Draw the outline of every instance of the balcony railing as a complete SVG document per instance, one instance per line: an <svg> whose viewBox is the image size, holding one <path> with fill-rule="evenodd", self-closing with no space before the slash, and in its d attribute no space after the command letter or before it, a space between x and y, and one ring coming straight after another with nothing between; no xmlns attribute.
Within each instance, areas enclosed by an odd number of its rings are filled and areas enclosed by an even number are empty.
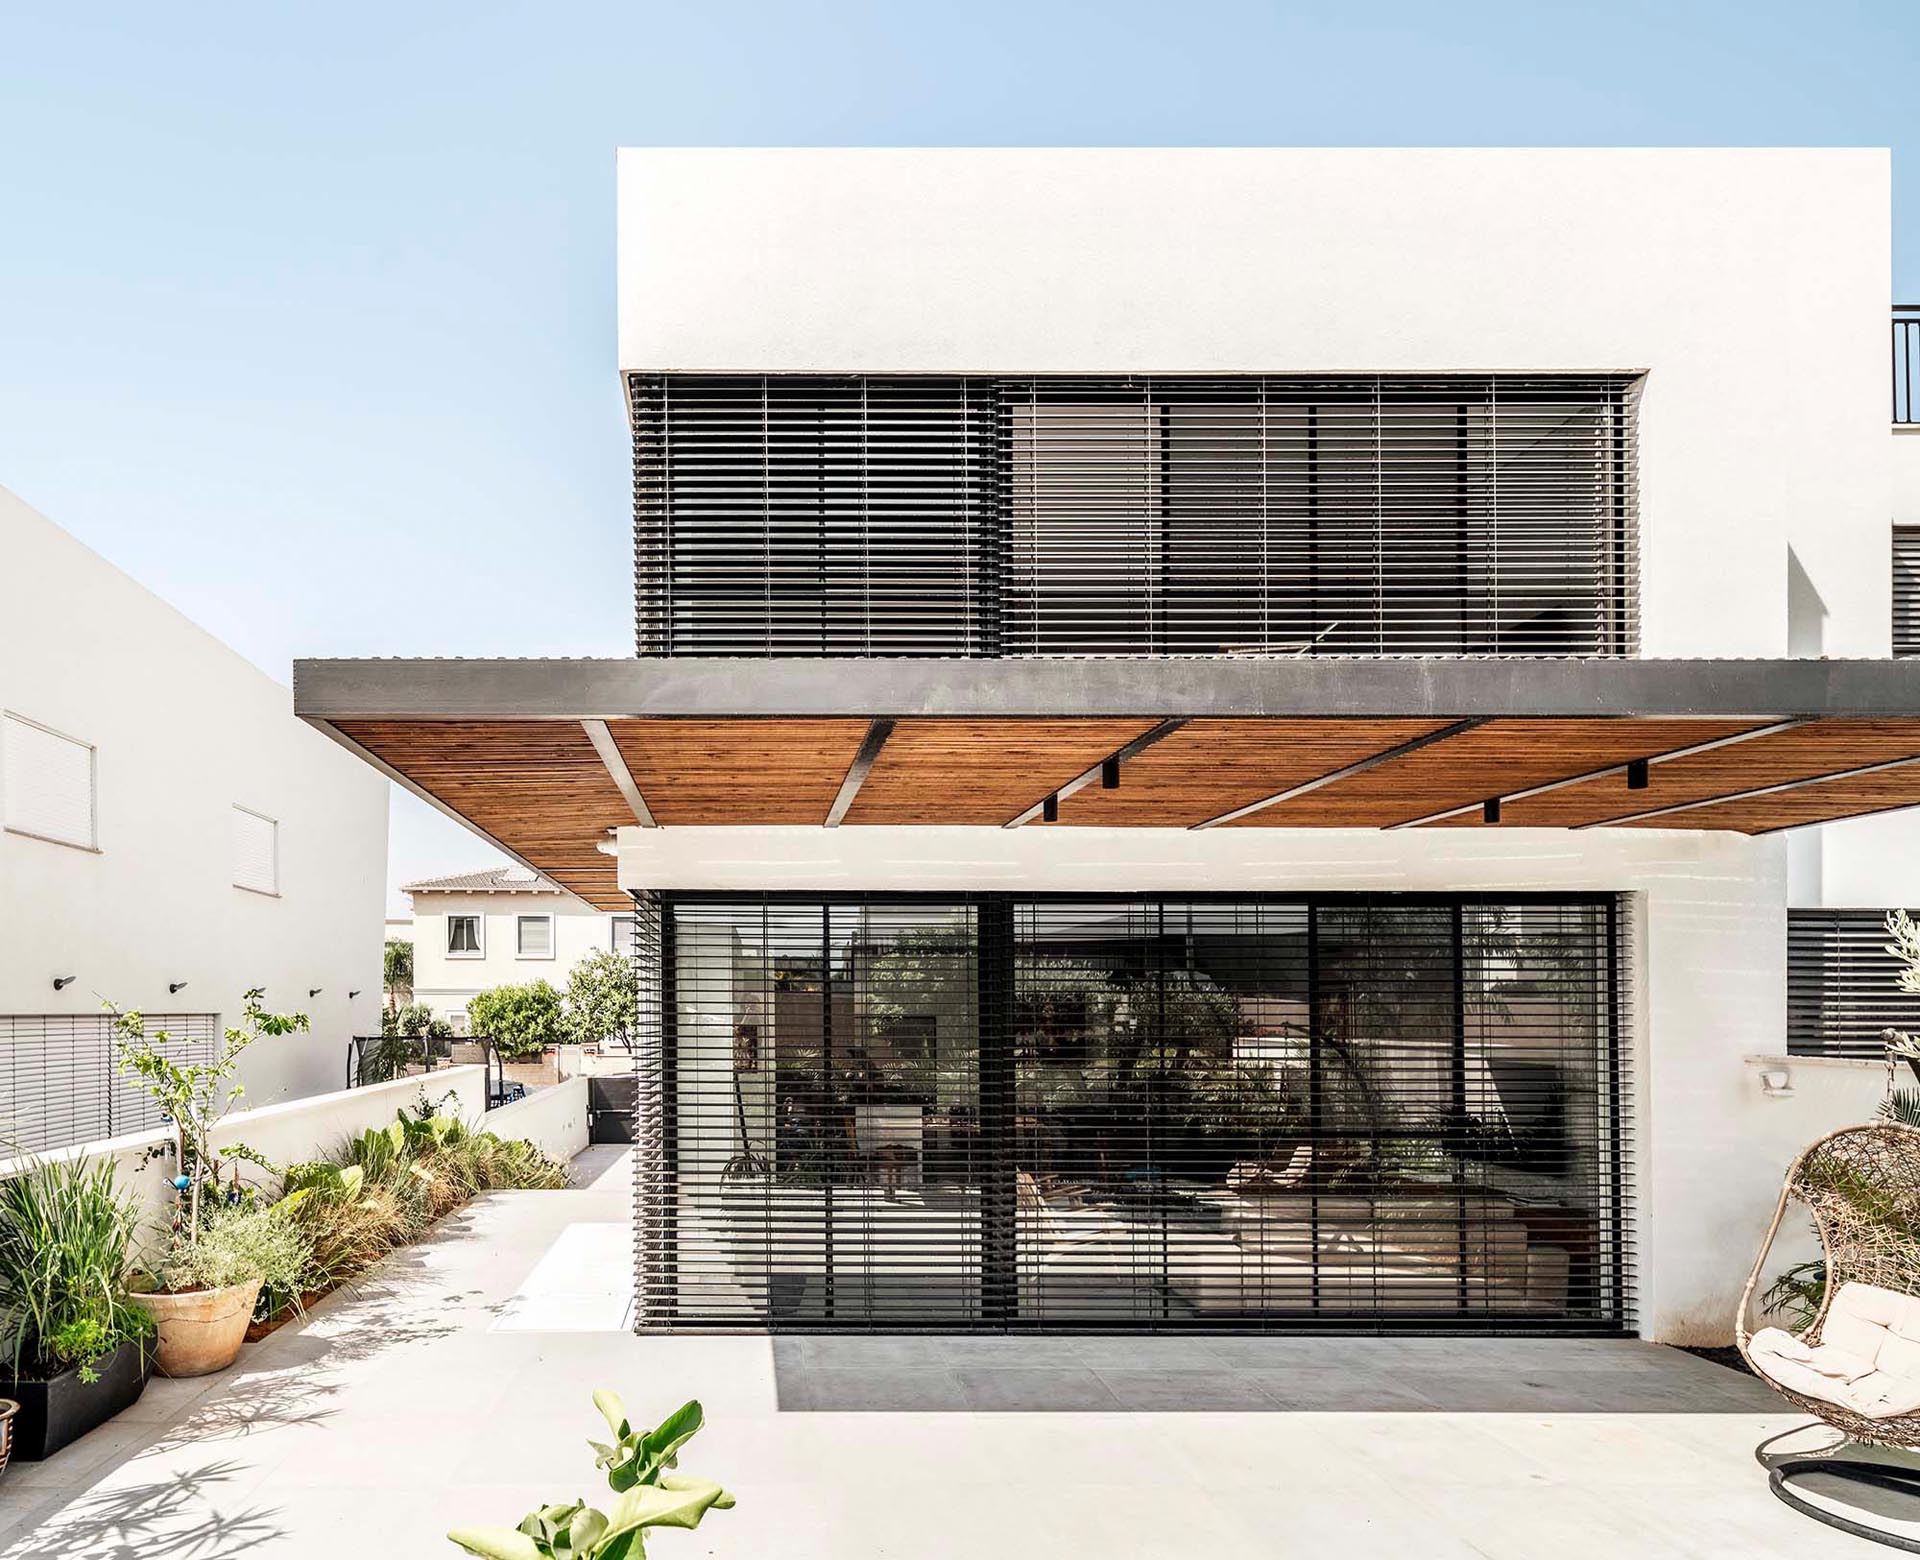
<svg viewBox="0 0 1920 1560"><path fill-rule="evenodd" d="M1892 422L1896 425L1920 425L1920 401L1916 401L1916 378L1920 376L1920 304L1894 305L1891 327Z"/></svg>

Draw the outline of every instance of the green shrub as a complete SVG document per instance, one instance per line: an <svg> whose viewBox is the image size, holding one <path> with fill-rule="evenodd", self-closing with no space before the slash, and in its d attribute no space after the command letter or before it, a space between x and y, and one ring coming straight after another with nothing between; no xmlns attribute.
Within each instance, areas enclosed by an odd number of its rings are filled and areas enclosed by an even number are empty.
<svg viewBox="0 0 1920 1560"><path fill-rule="evenodd" d="M261 1314L269 1315L289 1303L296 1303L312 1259L312 1246L296 1221L278 1206L244 1205L217 1208L205 1218L195 1241L176 1237L154 1266L153 1278L163 1291L178 1292L224 1288L259 1278L262 1282Z"/></svg>
<svg viewBox="0 0 1920 1560"><path fill-rule="evenodd" d="M504 1057L532 1056L564 1042L567 1036L561 995L542 978L523 985L501 986L478 994L469 1001L467 1008L471 1033L491 1039Z"/></svg>
<svg viewBox="0 0 1920 1560"><path fill-rule="evenodd" d="M78 1366L84 1381L98 1379L92 1366L126 1342L151 1335L151 1318L127 1297L139 1216L133 1199L117 1193L111 1160L68 1159L50 1162L30 1159L19 1173L0 1183L0 1363L0 1372L43 1379Z"/></svg>

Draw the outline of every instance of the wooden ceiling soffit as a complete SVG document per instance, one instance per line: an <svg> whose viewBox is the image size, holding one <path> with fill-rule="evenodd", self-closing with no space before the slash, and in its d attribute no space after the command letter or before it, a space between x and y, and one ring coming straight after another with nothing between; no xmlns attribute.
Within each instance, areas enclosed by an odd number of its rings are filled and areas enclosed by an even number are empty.
<svg viewBox="0 0 1920 1560"><path fill-rule="evenodd" d="M1204 718L1192 720L1121 763L1114 789L1090 783L1061 802L1059 822L1067 826L1192 827L1323 777L1452 724L1431 719L1261 719Z"/></svg>
<svg viewBox="0 0 1920 1560"><path fill-rule="evenodd" d="M609 720L608 728L656 822L662 826L823 824L870 727L868 719L804 718L754 718Z"/></svg>
<svg viewBox="0 0 1920 1560"><path fill-rule="evenodd" d="M1151 719L989 719L924 717L899 720L875 759L844 819L847 825L917 825L1002 826L1121 747L1158 726Z"/></svg>
<svg viewBox="0 0 1920 1560"><path fill-rule="evenodd" d="M1255 815L1245 822L1272 826L1386 828L1411 822L1586 773L1744 730L1759 722L1671 718L1548 718L1490 719Z"/></svg>
<svg viewBox="0 0 1920 1560"><path fill-rule="evenodd" d="M598 908L617 911L630 903L619 889L614 861L597 848L609 829L632 821L632 812L579 721L340 720L334 728L428 799Z"/></svg>
<svg viewBox="0 0 1920 1560"><path fill-rule="evenodd" d="M1584 828L1605 825L1728 829L1732 822L1706 822L1705 808L1733 796L1802 785L1813 779L1904 759L1920 752L1920 719L1825 719L1752 725L1743 733L1648 760L1643 785L1632 789L1623 769L1580 779L1531 797L1506 796L1501 809L1501 827ZM1445 827L1482 827L1478 813L1440 820Z"/></svg>

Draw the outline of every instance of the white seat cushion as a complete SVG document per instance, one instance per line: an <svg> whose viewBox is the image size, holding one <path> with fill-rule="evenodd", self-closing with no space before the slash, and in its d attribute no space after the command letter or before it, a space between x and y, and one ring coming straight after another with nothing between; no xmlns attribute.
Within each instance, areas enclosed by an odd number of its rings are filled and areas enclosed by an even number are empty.
<svg viewBox="0 0 1920 1560"><path fill-rule="evenodd" d="M1831 1301L1818 1346L1809 1346L1781 1328L1764 1328L1751 1339L1749 1348L1756 1365L1770 1378L1791 1390L1845 1407L1870 1418L1882 1419L1920 1412L1920 1298L1863 1283L1843 1284Z"/></svg>

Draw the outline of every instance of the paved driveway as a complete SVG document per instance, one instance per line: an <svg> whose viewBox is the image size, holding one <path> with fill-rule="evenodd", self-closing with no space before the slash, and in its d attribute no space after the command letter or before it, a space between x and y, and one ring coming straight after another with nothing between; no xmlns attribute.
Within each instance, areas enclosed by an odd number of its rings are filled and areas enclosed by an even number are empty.
<svg viewBox="0 0 1920 1560"><path fill-rule="evenodd" d="M514 1522L533 1505L594 1493L592 1388L615 1386L638 1412L664 1412L691 1395L704 1400L711 1426L691 1446L684 1466L733 1486L741 1503L694 1534L662 1533L652 1554L776 1560L967 1557L1393 1557L1864 1556L1864 1545L1795 1516L1768 1495L1751 1450L1764 1435L1800 1422L1743 1376L1674 1351L1630 1342L1374 1339L635 1337L617 1328L625 1296L608 1278L609 1254L623 1257L629 1190L623 1169L598 1150L583 1165L598 1181L575 1192L497 1194L472 1206L357 1292L331 1298L303 1325L250 1348L235 1371L199 1382L155 1382L135 1410L45 1465L19 1465L0 1478L0 1552L9 1560L124 1560L453 1555L439 1535L458 1522Z"/></svg>

